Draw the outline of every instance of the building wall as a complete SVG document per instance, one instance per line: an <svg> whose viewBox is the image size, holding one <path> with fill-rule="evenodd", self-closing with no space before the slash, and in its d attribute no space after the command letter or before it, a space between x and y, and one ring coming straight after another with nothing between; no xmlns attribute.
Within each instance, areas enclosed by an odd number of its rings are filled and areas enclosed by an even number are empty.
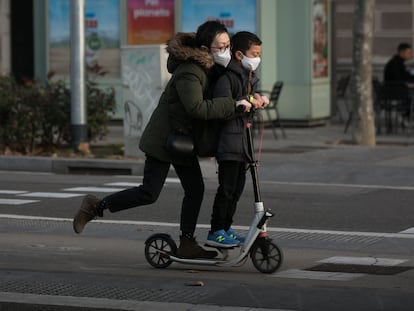
<svg viewBox="0 0 414 311"><path fill-rule="evenodd" d="M375 25L373 53L373 74L381 80L382 78L383 67L389 58L396 53L396 49L399 43L403 42L407 42L414 46L413 35L414 30L413 23L413 0L376 0ZM333 19L335 31L334 39L335 59L337 71L336 74L337 78L351 70L352 56L352 38L353 6L354 0L334 0L335 4L334 18ZM414 63L406 63L414 67Z"/></svg>
<svg viewBox="0 0 414 311"><path fill-rule="evenodd" d="M413 0L376 0L374 47L373 59L374 75L381 80L384 63L395 53L397 45L401 42L408 42L414 46L414 15ZM279 33L283 34L286 29L285 25L280 24L276 16L285 13L277 11L283 1L258 0L258 32L264 43L263 67L260 72L263 89L270 89L275 80L286 80L282 72L285 59L278 62L280 51L280 46L284 44L280 39ZM342 75L350 73L352 60L352 44L353 0L331 0L333 10L332 23L332 82L332 90L334 90L337 81ZM47 14L46 0L36 0L34 9L36 18L34 27L36 35L35 46L35 76L42 79L47 75L47 44L46 40L47 34L46 18ZM0 74L7 74L11 72L11 57L10 0L0 0ZM176 14L176 31L180 30L180 14ZM181 1L176 0L176 12L181 12ZM126 10L125 1L121 0L122 12ZM126 33L122 33L122 42L125 43ZM406 65L414 67L414 62L410 62ZM335 93L333 92L332 104L335 102ZM125 32L125 26L120 28Z"/></svg>
<svg viewBox="0 0 414 311"><path fill-rule="evenodd" d="M11 65L10 44L11 46L10 39L10 4L9 0L0 0L0 74L2 75L9 74L11 70Z"/></svg>

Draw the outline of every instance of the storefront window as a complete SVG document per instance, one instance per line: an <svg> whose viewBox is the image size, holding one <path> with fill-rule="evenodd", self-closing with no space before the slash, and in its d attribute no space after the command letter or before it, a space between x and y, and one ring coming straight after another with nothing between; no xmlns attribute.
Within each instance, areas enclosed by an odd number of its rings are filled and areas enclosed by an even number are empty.
<svg viewBox="0 0 414 311"><path fill-rule="evenodd" d="M182 0L182 25L183 31L196 31L199 25L208 20L220 20L227 28L230 34L240 31L249 31L255 33L256 31L256 0L186 0Z"/></svg>
<svg viewBox="0 0 414 311"><path fill-rule="evenodd" d="M119 0L85 0L85 57L86 63L89 68L100 67L106 72L106 77L119 77L120 73L120 19ZM49 54L49 69L60 76L69 76L70 68L70 0L53 0L49 2L49 41L50 45Z"/></svg>

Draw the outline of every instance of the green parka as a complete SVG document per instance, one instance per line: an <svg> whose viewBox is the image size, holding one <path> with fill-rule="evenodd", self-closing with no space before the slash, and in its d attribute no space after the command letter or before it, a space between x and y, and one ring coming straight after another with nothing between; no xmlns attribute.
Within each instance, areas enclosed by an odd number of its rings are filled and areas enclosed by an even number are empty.
<svg viewBox="0 0 414 311"><path fill-rule="evenodd" d="M167 65L168 70L172 75L141 137L139 147L145 154L166 162L182 165L190 164L193 159L179 157L168 152L165 147L168 135L171 131L179 129L182 133L191 135L194 122L201 120L228 119L233 117L236 113L234 99L227 97L210 99L213 85L212 76L214 61L212 55L208 51L195 47L195 33L179 33L167 43L167 51L169 55Z"/></svg>

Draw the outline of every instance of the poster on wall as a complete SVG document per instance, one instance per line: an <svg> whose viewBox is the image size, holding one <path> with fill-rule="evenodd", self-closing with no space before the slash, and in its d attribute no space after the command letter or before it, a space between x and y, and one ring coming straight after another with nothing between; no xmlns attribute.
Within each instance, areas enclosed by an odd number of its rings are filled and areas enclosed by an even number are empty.
<svg viewBox="0 0 414 311"><path fill-rule="evenodd" d="M119 0L85 0L85 58L88 68L102 67L102 70L106 72L105 77L119 77L120 73L120 21ZM51 0L49 4L49 70L60 76L69 76L70 72L70 0Z"/></svg>
<svg viewBox="0 0 414 311"><path fill-rule="evenodd" d="M256 31L256 0L212 0L208 1L202 0L182 0L182 30L185 32L195 32L199 25L209 20L220 20L227 28L230 34L240 31L249 31L255 33Z"/></svg>
<svg viewBox="0 0 414 311"><path fill-rule="evenodd" d="M313 0L312 16L313 42L313 78L323 78L328 77L329 73L328 36L328 16L329 5L328 0Z"/></svg>
<svg viewBox="0 0 414 311"><path fill-rule="evenodd" d="M174 0L128 0L128 45L160 44L164 44L174 35Z"/></svg>

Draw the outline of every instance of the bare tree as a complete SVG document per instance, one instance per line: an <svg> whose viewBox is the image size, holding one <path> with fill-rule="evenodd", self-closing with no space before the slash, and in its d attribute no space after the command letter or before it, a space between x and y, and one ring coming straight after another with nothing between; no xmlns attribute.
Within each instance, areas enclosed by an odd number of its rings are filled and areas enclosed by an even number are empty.
<svg viewBox="0 0 414 311"><path fill-rule="evenodd" d="M355 0L353 27L353 60L351 85L352 87L354 115L352 122L352 137L354 143L362 145L376 146L375 127L375 117L372 92L372 53L374 25L375 0Z"/></svg>

